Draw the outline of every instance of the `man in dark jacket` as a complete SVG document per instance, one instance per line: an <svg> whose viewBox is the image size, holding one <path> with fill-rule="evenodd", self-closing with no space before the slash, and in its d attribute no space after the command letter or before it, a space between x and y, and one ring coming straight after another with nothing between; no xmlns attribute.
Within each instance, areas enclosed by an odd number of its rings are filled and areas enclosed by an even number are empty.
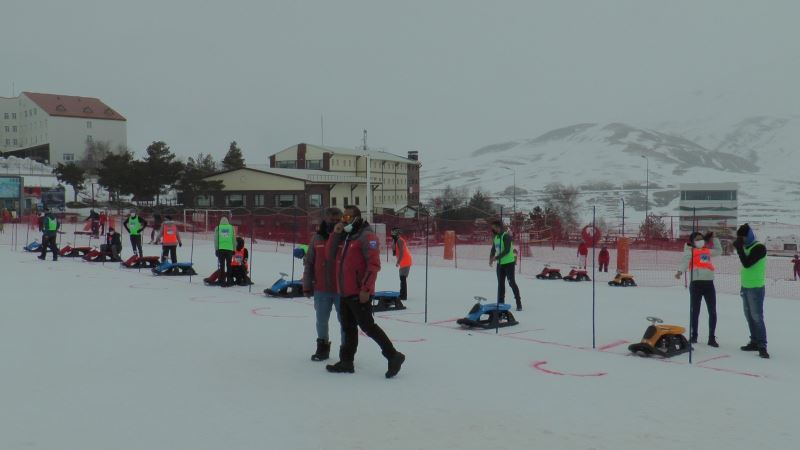
<svg viewBox="0 0 800 450"><path fill-rule="evenodd" d="M108 231L106 235L106 239L105 243L101 247L101 251L104 255L108 257L113 261L121 261L121 257L120 255L122 246L121 242L121 238L119 233L115 231L114 227L109 227Z"/></svg>
<svg viewBox="0 0 800 450"><path fill-rule="evenodd" d="M598 256L599 272L608 272L608 268L610 261L610 255L609 251L606 246L602 246Z"/></svg>
<svg viewBox="0 0 800 450"><path fill-rule="evenodd" d="M45 213L41 218L39 224L39 228L43 235L42 238L41 254L38 258L42 260L46 260L47 249L51 250L53 254L53 260L56 261L59 253L56 241L61 224L53 212L45 208Z"/></svg>
<svg viewBox="0 0 800 450"><path fill-rule="evenodd" d="M322 361L329 358L331 344L329 340L329 321L331 312L334 307L338 318L341 324L340 299L337 289L335 277L335 265L333 261L329 261L325 250L326 244L336 224L341 221L342 213L340 209L333 207L325 210L325 219L318 227L308 246L308 250L304 258L303 292L307 298L313 295L316 314L317 350L310 358L314 361Z"/></svg>
<svg viewBox="0 0 800 450"><path fill-rule="evenodd" d="M504 225L499 219L492 222L491 227L493 234L493 243L490 254L490 267L497 261L497 270L498 290L497 299L498 303L505 303L505 280L507 279L515 298L517 311L522 311L522 306L520 292L515 280L516 254L514 251L512 238L508 231L504 230Z"/></svg>
<svg viewBox="0 0 800 450"><path fill-rule="evenodd" d="M750 333L750 342L740 348L744 351L758 351L760 357L765 358L771 357L767 351L767 333L763 315L763 307L765 296L765 284L767 260L766 247L756 240L756 235L747 223L737 228L737 237L733 244L742 265L740 274L741 282L741 296L743 300L744 313L747 321Z"/></svg>
<svg viewBox="0 0 800 450"><path fill-rule="evenodd" d="M379 239L367 222L362 219L360 209L355 206L347 206L341 221L334 227L333 234L328 240L326 250L330 261L335 261L337 282L341 301L341 321L344 341L340 349L340 362L325 367L329 372L340 373L354 373L354 358L358 344L358 327L379 345L383 355L388 361L388 369L384 376L391 379L398 373L405 359L405 355L396 350L388 336L374 321L372 314L371 297L375 290L375 284L380 267Z"/></svg>

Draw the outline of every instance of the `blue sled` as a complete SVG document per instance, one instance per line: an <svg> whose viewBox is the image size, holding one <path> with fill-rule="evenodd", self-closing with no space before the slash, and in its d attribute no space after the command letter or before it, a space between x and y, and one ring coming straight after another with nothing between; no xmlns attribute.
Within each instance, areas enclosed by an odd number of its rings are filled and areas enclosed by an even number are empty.
<svg viewBox="0 0 800 450"><path fill-rule="evenodd" d="M164 262L153 268L152 267L152 272L156 275L178 276L180 275L189 276L197 274L193 267L193 263L189 262L180 262L178 263Z"/></svg>
<svg viewBox="0 0 800 450"><path fill-rule="evenodd" d="M372 308L373 312L393 311L406 309L400 298L400 293L397 291L376 291L372 297Z"/></svg>
<svg viewBox="0 0 800 450"><path fill-rule="evenodd" d="M35 240L24 247L22 248L27 252L40 252L42 246L39 242Z"/></svg>
<svg viewBox="0 0 800 450"><path fill-rule="evenodd" d="M267 296L288 298L299 297L303 296L303 286L301 280L287 280L288 274L281 272L281 277L269 288L263 291Z"/></svg>
<svg viewBox="0 0 800 450"><path fill-rule="evenodd" d="M477 302L468 313L467 317L457 320L458 324L468 328L478 327L487 329L517 325L518 324L510 310L511 306L507 304L487 303L481 303L487 300L482 297L475 297Z"/></svg>

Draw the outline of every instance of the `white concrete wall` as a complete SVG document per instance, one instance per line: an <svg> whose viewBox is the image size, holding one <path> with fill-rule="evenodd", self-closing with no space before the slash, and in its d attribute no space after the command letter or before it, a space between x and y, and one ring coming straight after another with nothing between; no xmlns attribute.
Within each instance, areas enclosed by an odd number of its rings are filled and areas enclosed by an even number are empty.
<svg viewBox="0 0 800 450"><path fill-rule="evenodd" d="M0 150L7 151L15 149L20 147L19 111L18 98L8 98L0 97ZM14 139L17 139L18 144L14 146ZM13 131L16 126L18 131ZM8 131L5 130L8 126Z"/></svg>
<svg viewBox="0 0 800 450"><path fill-rule="evenodd" d="M115 151L119 145L127 145L126 121L106 120L50 116L47 121L47 128L52 158L51 165L67 161L65 155L71 155L76 160L80 160L85 152L87 137L91 136L93 141L105 141L110 143L111 150Z"/></svg>

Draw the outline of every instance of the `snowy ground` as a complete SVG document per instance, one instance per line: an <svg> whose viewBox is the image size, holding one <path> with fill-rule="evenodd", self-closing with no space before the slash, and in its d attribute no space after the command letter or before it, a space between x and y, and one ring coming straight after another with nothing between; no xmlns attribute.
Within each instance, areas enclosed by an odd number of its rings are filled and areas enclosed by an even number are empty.
<svg viewBox="0 0 800 450"><path fill-rule="evenodd" d="M254 254L254 289L203 287L200 277L156 277L147 272L66 259L40 262L31 254L12 251L7 234L0 235L3 295L0 304L0 403L0 449L148 449L514 449L529 448L552 449L789 449L800 435L795 424L800 364L793 342L800 334L793 320L800 315L800 302L767 298L766 314L772 359L766 361L737 349L749 339L737 296L719 295L719 350L698 344L691 366L686 354L665 362L627 356L627 342L640 339L647 315L658 315L668 322L687 326L688 294L683 288L610 288L597 277L597 349L592 349L591 284L519 279L526 310L516 314L521 324L495 332L459 330L453 320L466 314L475 294L492 298L496 283L491 272L430 268L428 325L423 323L424 269L415 266L410 277L411 298L406 311L380 314L379 322L408 358L396 379L384 380L385 363L375 343L362 339L353 376L327 374L323 364L309 361L315 342L313 309L308 300L273 300L260 293L292 261L288 254L260 251ZM215 266L209 243L197 241L193 256L202 275ZM396 269L387 266L379 279L378 289L396 289ZM179 252L180 259L189 259L186 245ZM708 330L702 312L701 336Z"/></svg>

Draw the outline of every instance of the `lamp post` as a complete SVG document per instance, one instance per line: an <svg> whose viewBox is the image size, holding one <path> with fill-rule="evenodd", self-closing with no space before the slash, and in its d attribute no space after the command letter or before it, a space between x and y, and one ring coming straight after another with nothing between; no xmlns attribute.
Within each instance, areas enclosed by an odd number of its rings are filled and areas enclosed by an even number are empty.
<svg viewBox="0 0 800 450"><path fill-rule="evenodd" d="M649 159L644 155L639 155L646 160L646 190L645 213L645 219L646 221L648 216L649 202Z"/></svg>

